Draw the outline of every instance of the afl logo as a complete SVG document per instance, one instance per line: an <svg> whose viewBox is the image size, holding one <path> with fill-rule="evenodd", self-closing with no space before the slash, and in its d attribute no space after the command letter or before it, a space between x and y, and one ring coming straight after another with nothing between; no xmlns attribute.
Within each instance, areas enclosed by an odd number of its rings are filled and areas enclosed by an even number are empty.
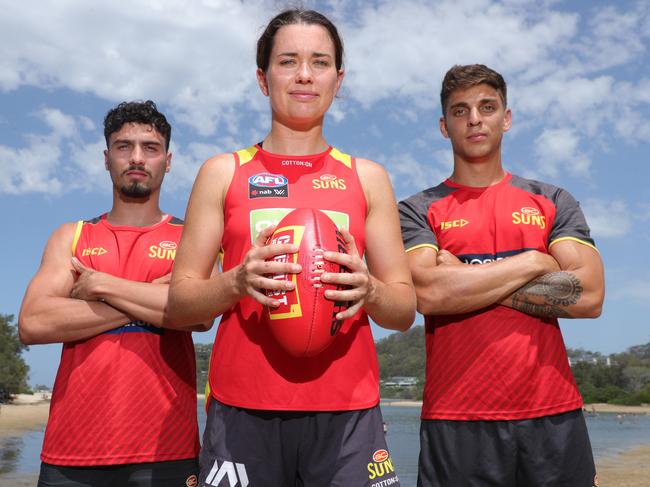
<svg viewBox="0 0 650 487"><path fill-rule="evenodd" d="M323 181L333 181L337 179L337 178L335 175L331 174L323 174L319 176L319 179Z"/></svg>
<svg viewBox="0 0 650 487"><path fill-rule="evenodd" d="M159 247L163 249L167 249L172 250L177 248L177 243L172 241L162 241L161 243L160 241Z"/></svg>
<svg viewBox="0 0 650 487"><path fill-rule="evenodd" d="M287 178L281 175L276 175L268 173L262 173L254 175L249 178L249 183L259 188L276 188L286 186L288 182Z"/></svg>
<svg viewBox="0 0 650 487"><path fill-rule="evenodd" d="M527 215L538 215L541 213L540 212L537 208L529 207L524 207L522 208L521 209L521 213Z"/></svg>
<svg viewBox="0 0 650 487"><path fill-rule="evenodd" d="M389 455L388 451L385 449L382 449L375 451L372 458L374 462L379 463L383 462L388 459Z"/></svg>

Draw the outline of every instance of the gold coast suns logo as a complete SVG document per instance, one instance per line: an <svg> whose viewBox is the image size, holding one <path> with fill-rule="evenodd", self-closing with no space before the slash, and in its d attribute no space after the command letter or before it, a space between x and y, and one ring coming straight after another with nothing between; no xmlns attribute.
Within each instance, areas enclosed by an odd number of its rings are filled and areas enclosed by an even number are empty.
<svg viewBox="0 0 650 487"><path fill-rule="evenodd" d="M153 245L149 247L149 251L148 256L152 258L164 260L174 260L176 255L177 243L172 241L162 241L157 245Z"/></svg>
<svg viewBox="0 0 650 487"><path fill-rule="evenodd" d="M385 449L379 449L373 453L372 459L373 461L367 464L367 469L369 473L368 478L371 480L385 476L390 474L394 474L395 470L391 459L390 460L389 452Z"/></svg>
<svg viewBox="0 0 650 487"><path fill-rule="evenodd" d="M312 188L321 190L324 189L346 190L347 188L345 180L337 177L336 175L330 174L321 174L318 179L312 179Z"/></svg>
<svg viewBox="0 0 650 487"><path fill-rule="evenodd" d="M543 215L541 215L539 209L531 207L524 207L518 212L512 212L512 222L515 224L538 226L542 229L546 229L546 217Z"/></svg>

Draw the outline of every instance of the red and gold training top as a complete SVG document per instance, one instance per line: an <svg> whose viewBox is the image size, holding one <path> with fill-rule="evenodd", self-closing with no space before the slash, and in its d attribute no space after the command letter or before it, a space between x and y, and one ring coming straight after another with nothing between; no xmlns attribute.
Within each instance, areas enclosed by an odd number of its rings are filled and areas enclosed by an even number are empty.
<svg viewBox="0 0 650 487"><path fill-rule="evenodd" d="M464 315L425 316L427 353L426 378L422 419L473 420L509 420L539 417L573 410L582 407L582 400L574 380L557 320L553 318L537 318L501 305L495 305ZM507 174L499 184L484 188L461 186L449 180L415 195L399 203L402 231L406 250L411 251L424 246L448 250L465 263L479 265L531 250L548 253L550 247L559 241L569 239L593 247L588 226L577 202L569 193L557 187Z"/></svg>
<svg viewBox="0 0 650 487"><path fill-rule="evenodd" d="M139 320L86 340L64 344L54 389L41 458L44 462L57 465L86 466L166 461L197 457L199 448L196 403L195 363L191 333L158 328ZM171 272L176 250L182 231L182 221L169 216L160 223L149 227L114 226L107 222L104 215L93 220L78 223L72 252L84 265L96 270L133 281L150 282Z"/></svg>
<svg viewBox="0 0 650 487"><path fill-rule="evenodd" d="M296 358L289 355L279 346L268 328L259 323L263 307L248 296L223 315L217 334L210 364L209 383L213 397L225 404L252 409L322 411L363 409L378 404L378 369L374 344L366 314L362 312L344 322L334 342L320 354L310 358ZM365 247L366 198L357 174L355 159L332 148L322 153L309 156L286 156L268 153L257 145L235 153L236 169L225 199L225 229L222 241L223 270L227 271L240 263L255 237L266 226L277 224L282 217L295 208L316 208L328 214L338 226L348 228L354 236L360 254Z"/></svg>

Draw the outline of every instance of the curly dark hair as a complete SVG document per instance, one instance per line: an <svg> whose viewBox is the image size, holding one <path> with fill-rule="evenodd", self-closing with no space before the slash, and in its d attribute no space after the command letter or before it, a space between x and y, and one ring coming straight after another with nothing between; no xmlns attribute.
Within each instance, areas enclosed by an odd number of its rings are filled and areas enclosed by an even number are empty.
<svg viewBox="0 0 650 487"><path fill-rule="evenodd" d="M151 125L165 138L165 149L168 150L171 136L171 127L164 115L158 111L155 103L150 100L146 101L140 101L122 102L108 112L104 120L104 134L107 146L108 148L110 135L120 130L125 123L137 123Z"/></svg>

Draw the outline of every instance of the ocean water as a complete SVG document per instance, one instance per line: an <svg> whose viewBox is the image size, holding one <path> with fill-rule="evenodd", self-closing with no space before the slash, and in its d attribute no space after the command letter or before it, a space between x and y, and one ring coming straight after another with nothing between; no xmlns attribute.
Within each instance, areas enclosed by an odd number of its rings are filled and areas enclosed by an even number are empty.
<svg viewBox="0 0 650 487"><path fill-rule="evenodd" d="M631 447L641 444L650 444L650 415L631 415L601 414L597 416L586 414L586 418L594 455L598 459L615 455ZM419 449L419 407L382 406L382 412L388 428L387 439L392 458L401 483L402 487L415 487L417 475L417 460ZM19 437L10 438L0 441L0 474L11 473L38 473L40 466L39 456L43 438L44 430L25 433ZM198 406L199 427L203 430L206 418L202 404Z"/></svg>

